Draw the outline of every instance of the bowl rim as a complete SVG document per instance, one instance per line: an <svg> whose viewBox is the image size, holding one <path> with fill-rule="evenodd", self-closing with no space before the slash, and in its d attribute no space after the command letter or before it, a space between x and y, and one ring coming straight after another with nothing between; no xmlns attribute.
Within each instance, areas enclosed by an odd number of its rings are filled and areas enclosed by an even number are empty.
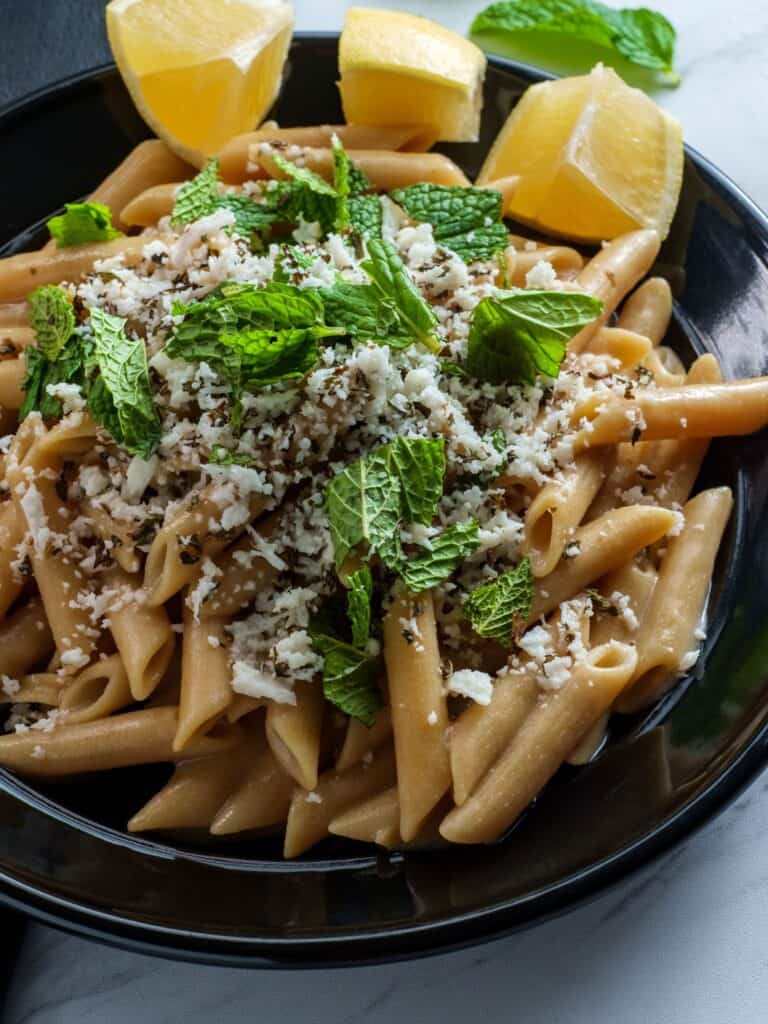
<svg viewBox="0 0 768 1024"><path fill-rule="evenodd" d="M0 861L0 903L65 932L146 954L228 966L283 968L362 965L437 954L492 940L542 922L597 897L655 860L720 814L757 776L768 763L768 712L744 747L708 784L654 828L607 855L545 887L492 906L453 914L441 920L348 932L345 936L253 937L185 929L136 919L118 911L105 911L84 901L58 896L9 873ZM684 151L697 170L717 193L726 194L768 250L768 216L732 179L687 143ZM55 81L0 108L0 128L32 111L117 70L112 61ZM532 65L488 53L488 65L516 74L532 83L559 77ZM114 841L113 831L67 811L62 816L72 827L84 829L110 843ZM14 785L2 788L49 815L49 798L19 792L28 787L14 779ZM291 45L338 41L339 32L297 31ZM139 849L147 842L131 837L126 842ZM299 862L292 870L317 867ZM332 861L323 866L332 870Z"/></svg>

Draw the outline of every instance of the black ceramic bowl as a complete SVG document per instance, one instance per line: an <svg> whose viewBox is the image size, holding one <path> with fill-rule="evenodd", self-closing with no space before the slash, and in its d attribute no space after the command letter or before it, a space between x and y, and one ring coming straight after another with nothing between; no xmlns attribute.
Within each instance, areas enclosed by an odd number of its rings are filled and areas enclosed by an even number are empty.
<svg viewBox="0 0 768 1024"><path fill-rule="evenodd" d="M142 950L222 963L277 966L359 962L424 954L489 938L559 912L600 891L677 842L726 805L763 766L768 735L768 537L766 436L715 442L702 476L733 487L737 505L720 554L710 600L708 641L694 673L646 717L621 720L602 755L585 769L562 771L508 838L497 846L377 857L366 848L330 840L299 861L283 863L277 844L218 845L200 849L170 840L137 839L126 834L122 825L167 775L167 768L134 769L64 786L39 788L0 771L0 899L59 926ZM768 373L768 221L745 196L699 155L688 150L681 205L657 269L668 275L676 291L674 342L685 359L706 350L717 353L727 378ZM7 254L40 242L39 225L65 201L87 194L147 132L114 69L105 68L45 91L0 115L0 152L3 158L0 210L0 252ZM273 114L283 125L340 121L336 79L337 37L299 35L292 44L284 87ZM526 67L492 58L486 81L481 142L445 148L472 176L519 94L542 75Z"/></svg>

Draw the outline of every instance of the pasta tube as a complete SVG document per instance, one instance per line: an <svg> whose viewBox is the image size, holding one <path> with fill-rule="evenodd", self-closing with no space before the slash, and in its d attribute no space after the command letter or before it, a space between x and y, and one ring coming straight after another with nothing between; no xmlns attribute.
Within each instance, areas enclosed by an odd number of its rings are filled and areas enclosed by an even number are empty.
<svg viewBox="0 0 768 1024"><path fill-rule="evenodd" d="M286 819L295 787L293 780L285 771L266 742L261 726L258 731L252 729L247 732L247 756L241 768L237 785L220 806L210 826L210 832L215 835L228 835L283 823Z"/></svg>
<svg viewBox="0 0 768 1024"><path fill-rule="evenodd" d="M580 290L596 297L604 303L603 313L594 321L581 330L569 343L569 351L578 353L583 350L596 332L608 319L624 296L647 272L659 252L660 242L658 234L652 230L638 230L618 237L601 249L583 268L576 279Z"/></svg>
<svg viewBox="0 0 768 1024"><path fill-rule="evenodd" d="M614 641L592 649L583 661L575 667L572 676L562 689L554 692L539 703L513 737L505 751L465 802L450 812L441 824L440 831L444 838L457 843L490 842L503 835L556 771L581 737L595 724L629 680L637 662L637 655L632 647Z"/></svg>
<svg viewBox="0 0 768 1024"><path fill-rule="evenodd" d="M390 705L400 791L401 816L400 831L405 842L415 837L420 825L451 785L450 766L445 734L448 724L447 708L442 690L442 677L432 595L426 592L415 596L401 593L394 597L383 622L383 646L389 689Z"/></svg>
<svg viewBox="0 0 768 1024"><path fill-rule="evenodd" d="M224 621L212 619L204 622L196 622L190 610L185 607L182 643L182 666L178 729L173 745L175 751L182 751L193 745L195 737L206 732L217 719L225 713L233 698L228 650L224 645Z"/></svg>
<svg viewBox="0 0 768 1024"><path fill-rule="evenodd" d="M768 376L719 384L701 385L689 384L676 388L650 388L637 391L634 399L593 395L573 411L573 424L579 424L585 417L588 423L576 436L576 448L585 448L641 439L646 441L665 439L704 438L749 434L761 429L768 423Z"/></svg>
<svg viewBox="0 0 768 1024"><path fill-rule="evenodd" d="M136 765L178 760L172 746L177 727L176 707L160 707L129 712L94 721L58 726L50 732L33 731L24 735L0 736L0 765L21 771L28 776L55 777ZM228 726L192 740L183 757L194 757L232 750L242 740L238 726Z"/></svg>
<svg viewBox="0 0 768 1024"><path fill-rule="evenodd" d="M685 525L680 534L670 540L668 550L661 563L658 579L637 637L638 662L630 687L616 706L618 710L628 713L638 710L654 700L674 682L675 675L685 664L684 658L695 645L694 633L708 590L719 545L732 509L733 500L730 488L721 487L703 491L689 501L684 508Z"/></svg>
<svg viewBox="0 0 768 1024"><path fill-rule="evenodd" d="M420 151L429 149L435 140L420 125L386 126L342 125L326 125L284 128L263 126L255 131L234 137L223 148L219 154L221 177L227 182L239 183L254 175L249 155L252 146L267 142L279 147L299 146L303 147L326 148L331 145L332 136L336 134L347 149Z"/></svg>
<svg viewBox="0 0 768 1024"><path fill-rule="evenodd" d="M175 638L165 606L148 607L144 602L144 595L138 579L114 569L109 578L109 585L118 588L118 594L114 608L109 610L109 627L126 671L134 699L138 701L146 699L155 689L165 674L174 651Z"/></svg>
<svg viewBox="0 0 768 1024"><path fill-rule="evenodd" d="M300 788L294 791L288 814L284 846L284 856L288 858L298 856L327 836L329 823L343 811L364 799L392 786L395 781L395 756L391 745L376 752L369 763L354 766L346 772L339 774L332 770L321 775L314 791L310 794Z"/></svg>
<svg viewBox="0 0 768 1024"><path fill-rule="evenodd" d="M324 704L322 686L318 680L307 682L297 681L294 689L296 704L280 704L269 701L266 715L266 736L273 753L284 769L303 789L312 790L317 783Z"/></svg>
<svg viewBox="0 0 768 1024"><path fill-rule="evenodd" d="M379 710L373 725L369 728L358 720L350 718L348 722L343 745L336 761L335 768L337 772L344 772L353 765L363 760L366 756L385 744L390 738L392 734L392 727L390 709L386 707Z"/></svg>
<svg viewBox="0 0 768 1024"><path fill-rule="evenodd" d="M423 182L445 185L469 186L470 182L456 164L447 157L438 153L418 153L370 149L366 150L350 149L348 155L366 176L374 190L385 192ZM333 151L329 148L308 148L301 149L301 158L305 166L329 181L333 181ZM250 163L263 169L270 178L282 178L286 175L273 160L274 150L267 144L254 144L250 151Z"/></svg>
<svg viewBox="0 0 768 1024"><path fill-rule="evenodd" d="M672 309L672 296L670 286L664 278L652 277L643 282L626 300L621 310L618 320L618 327L647 337L653 346L660 344L668 330Z"/></svg>
<svg viewBox="0 0 768 1024"><path fill-rule="evenodd" d="M67 726L76 722L86 722L103 718L131 704L133 700L128 678L119 655L112 656L92 663L62 689L59 701L59 708L67 712Z"/></svg>

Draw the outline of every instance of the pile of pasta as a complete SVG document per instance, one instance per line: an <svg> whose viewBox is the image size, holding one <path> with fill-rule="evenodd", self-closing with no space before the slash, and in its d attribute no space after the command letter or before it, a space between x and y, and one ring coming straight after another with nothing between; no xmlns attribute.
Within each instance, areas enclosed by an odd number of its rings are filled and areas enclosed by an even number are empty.
<svg viewBox="0 0 768 1024"><path fill-rule="evenodd" d="M160 528L148 551L119 555L104 570L105 583L128 596L108 610L108 634L92 629L88 611L72 603L84 570L56 546L32 544L25 573L12 566L30 525L22 497L25 480L35 479L46 524L53 533L66 533L77 516L88 514L106 538L115 529L108 514L62 503L56 484L65 466L88 458L101 434L88 414L67 415L49 427L32 415L17 428L25 347L33 342L25 296L38 285L77 281L110 256L138 260L148 238L141 232L107 242L27 253L0 260L0 397L2 434L15 434L2 457L3 502L0 506L0 700L49 710L40 729L30 724L0 738L0 764L32 778L50 779L150 763L174 762L173 777L128 823L133 832L185 830L222 837L285 828L284 856L296 857L330 834L399 849L417 844L490 842L502 836L564 763L584 764L600 749L611 712L631 713L650 705L678 679L696 642L715 560L733 503L728 487L692 492L711 436L751 433L768 422L768 378L723 383L716 358L703 354L687 370L664 342L672 308L669 286L657 276L644 280L655 259L660 241L652 231L637 231L610 242L587 261L571 247L511 235L505 255L508 283L521 286L539 260L604 304L603 314L571 341L571 355L607 356L626 373L644 366L655 386L584 403L573 416L579 427L573 460L557 478L525 496L523 552L530 558L536 593L526 627L544 630L552 652L565 651L579 634L584 653L560 688L542 689L536 659L522 647L496 672L489 704L448 699L435 596L395 591L383 620L386 702L370 727L327 706L318 680L296 682L293 705L233 692L225 629L248 597L269 584L269 575L236 559L237 538L206 552L221 570L213 599L203 604L197 619L178 598L194 586L200 570L177 543L212 511L199 503ZM300 148L303 165L328 178L332 171L331 134L336 132L377 191L420 182L467 185L465 174L444 155L418 151L419 140L409 128L374 129L349 125L283 129L271 125L234 140L221 155L221 177L236 190L249 178L278 173L264 158L263 143ZM196 173L156 140L140 144L90 197L111 207L116 228L151 230L171 212L179 183ZM642 501L621 505L616 498L642 480ZM419 644L401 627L404 620L415 623ZM75 645L87 664L68 657ZM621 615L611 600L622 594ZM492 183L503 192L515 182Z"/></svg>

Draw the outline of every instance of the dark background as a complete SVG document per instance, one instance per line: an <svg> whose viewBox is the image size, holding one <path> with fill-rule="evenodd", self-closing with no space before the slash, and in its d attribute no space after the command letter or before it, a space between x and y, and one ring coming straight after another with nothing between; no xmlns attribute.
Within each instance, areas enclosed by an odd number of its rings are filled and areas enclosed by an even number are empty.
<svg viewBox="0 0 768 1024"><path fill-rule="evenodd" d="M104 0L0 0L0 108L11 102L56 80L111 60L104 24Z"/></svg>

